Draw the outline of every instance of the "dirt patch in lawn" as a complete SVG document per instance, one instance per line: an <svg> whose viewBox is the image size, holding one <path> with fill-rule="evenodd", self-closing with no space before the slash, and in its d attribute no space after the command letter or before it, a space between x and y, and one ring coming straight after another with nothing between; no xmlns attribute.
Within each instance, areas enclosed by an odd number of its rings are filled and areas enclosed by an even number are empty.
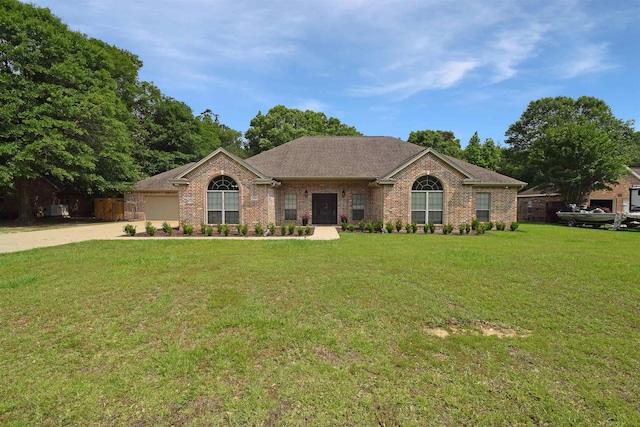
<svg viewBox="0 0 640 427"><path fill-rule="evenodd" d="M428 334L444 339L451 335L471 335L494 336L501 338L524 338L530 336L533 331L517 328L506 327L489 322L483 321L474 321L464 324L454 320L445 327L441 328L436 328L424 327L423 331Z"/></svg>

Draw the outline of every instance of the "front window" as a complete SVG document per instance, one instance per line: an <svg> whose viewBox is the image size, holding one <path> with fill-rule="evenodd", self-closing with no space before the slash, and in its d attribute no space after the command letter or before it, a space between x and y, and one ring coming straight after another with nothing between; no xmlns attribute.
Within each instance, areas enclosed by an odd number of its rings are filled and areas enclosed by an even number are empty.
<svg viewBox="0 0 640 427"><path fill-rule="evenodd" d="M297 194L285 194L285 220L290 220L294 221L297 220Z"/></svg>
<svg viewBox="0 0 640 427"><path fill-rule="evenodd" d="M411 221L421 224L425 224L429 222L436 224L443 224L443 205L444 207L443 187L440 181L436 178L429 176L423 176L414 182L411 195Z"/></svg>
<svg viewBox="0 0 640 427"><path fill-rule="evenodd" d="M238 186L232 178L223 175L213 179L210 183L207 190L207 224L239 224L239 195Z"/></svg>
<svg viewBox="0 0 640 427"><path fill-rule="evenodd" d="M364 195L360 194L353 194L352 197L352 219L355 221L363 220L364 218L365 203L365 199Z"/></svg>
<svg viewBox="0 0 640 427"><path fill-rule="evenodd" d="M477 193L476 196L476 217L478 221L482 222L486 222L490 221L490 193Z"/></svg>

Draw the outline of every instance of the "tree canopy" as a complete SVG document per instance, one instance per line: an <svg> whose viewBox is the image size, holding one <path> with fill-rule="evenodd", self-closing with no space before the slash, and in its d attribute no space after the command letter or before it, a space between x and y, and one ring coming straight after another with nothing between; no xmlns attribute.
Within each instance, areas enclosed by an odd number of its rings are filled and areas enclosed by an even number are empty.
<svg viewBox="0 0 640 427"><path fill-rule="evenodd" d="M458 158L462 158L462 151L459 139L457 139L452 131L435 130L421 130L417 131L412 131L407 140L409 142L427 148L433 148L439 153Z"/></svg>
<svg viewBox="0 0 640 427"><path fill-rule="evenodd" d="M136 75L140 64L135 56L70 30L46 9L35 7L11 0L4 0L0 6L0 102L3 107L0 111L0 186L19 186L23 191L28 180L50 176L60 181L72 182L89 192L118 191L137 177L137 170L130 154L133 147L130 131L131 117L127 108L130 92L128 78Z"/></svg>
<svg viewBox="0 0 640 427"><path fill-rule="evenodd" d="M481 143L477 132L476 131L469 141L463 152L463 159L468 162L487 169L495 171L499 169L502 163L502 149L494 143L494 141L490 138L485 139L485 143Z"/></svg>
<svg viewBox="0 0 640 427"><path fill-rule="evenodd" d="M545 98L531 102L518 121L511 125L506 133L506 143L510 146L506 153L512 168L511 174L535 186L553 185L562 195L567 203L581 204L592 191L608 188L608 184L614 184L625 172L624 165L630 160L633 143L633 135L632 122L625 122L615 117L607 104L599 99L585 96L575 100L568 97Z"/></svg>
<svg viewBox="0 0 640 427"><path fill-rule="evenodd" d="M304 111L288 108L282 105L277 105L269 110L265 116L260 112L251 120L249 129L245 133L246 144L245 148L247 155L251 156L278 146L294 139L304 136L335 136L344 135L358 136L362 135L356 128L342 123L336 118L331 117L327 118L324 113L308 110Z"/></svg>

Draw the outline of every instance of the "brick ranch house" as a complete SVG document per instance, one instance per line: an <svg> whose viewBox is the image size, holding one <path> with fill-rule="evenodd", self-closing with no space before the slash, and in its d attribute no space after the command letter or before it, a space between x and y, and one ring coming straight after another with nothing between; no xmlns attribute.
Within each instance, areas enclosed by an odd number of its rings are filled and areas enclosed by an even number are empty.
<svg viewBox="0 0 640 427"><path fill-rule="evenodd" d="M517 192L525 183L420 146L390 137L346 137L302 137L247 159L242 159L220 148L200 160L146 179L135 184L133 191L125 194L125 217L129 220L162 220L187 221L192 224L243 223L281 224L291 222L300 224L305 215L313 225L337 224L343 215L351 222L375 220L425 223L431 221L437 224L470 222L473 217L483 221L517 221Z"/></svg>
<svg viewBox="0 0 640 427"><path fill-rule="evenodd" d="M616 185L611 185L609 190L600 190L590 193L586 202L587 206L600 208L614 212L640 211L640 205L634 204L634 200L640 200L640 167L627 167L628 173L621 177ZM518 221L523 222L527 221L536 222L558 222L557 211L566 207L561 195L552 188L546 189L528 189L518 194Z"/></svg>

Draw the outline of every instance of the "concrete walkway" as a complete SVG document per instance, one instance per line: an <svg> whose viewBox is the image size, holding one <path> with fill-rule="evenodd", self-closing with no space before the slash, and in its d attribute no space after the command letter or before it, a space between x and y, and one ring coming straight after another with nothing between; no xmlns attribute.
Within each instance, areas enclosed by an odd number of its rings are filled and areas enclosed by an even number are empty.
<svg viewBox="0 0 640 427"><path fill-rule="evenodd" d="M123 228L126 222L117 222L115 223L106 223L57 228L34 231L0 234L0 253L17 252L35 248L55 246L76 242L95 240L139 240L124 235ZM313 235L307 237L291 236L285 237L281 236L255 237L205 237L209 239L278 240L297 239L320 240L332 240L339 239L339 234L334 226L315 226ZM145 225L144 220L130 223L136 226L138 231L143 230ZM193 237L185 236L176 236L171 239L193 239ZM145 237L145 239L156 239L161 240L169 237Z"/></svg>

